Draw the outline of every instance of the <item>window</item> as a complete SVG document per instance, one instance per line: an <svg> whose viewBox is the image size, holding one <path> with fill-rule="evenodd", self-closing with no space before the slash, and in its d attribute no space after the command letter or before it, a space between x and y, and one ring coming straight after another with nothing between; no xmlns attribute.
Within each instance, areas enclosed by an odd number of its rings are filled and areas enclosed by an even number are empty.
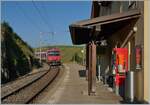
<svg viewBox="0 0 150 105"><path fill-rule="evenodd" d="M129 1L128 9L135 9L137 6L137 1Z"/></svg>
<svg viewBox="0 0 150 105"><path fill-rule="evenodd" d="M59 56L60 55L58 51L51 51L53 52L49 52L48 55L51 56Z"/></svg>
<svg viewBox="0 0 150 105"><path fill-rule="evenodd" d="M121 4L123 3L120 3L125 1L113 1L111 7L111 12L109 13L113 14L116 13L120 13L122 10Z"/></svg>
<svg viewBox="0 0 150 105"><path fill-rule="evenodd" d="M98 3L101 3L101 6L108 7L109 5L110 7L111 1L101 1Z"/></svg>
<svg viewBox="0 0 150 105"><path fill-rule="evenodd" d="M99 13L100 11L99 16L103 16L108 15L110 14L111 4L113 2L109 1L99 1L98 3L100 7L100 9Z"/></svg>

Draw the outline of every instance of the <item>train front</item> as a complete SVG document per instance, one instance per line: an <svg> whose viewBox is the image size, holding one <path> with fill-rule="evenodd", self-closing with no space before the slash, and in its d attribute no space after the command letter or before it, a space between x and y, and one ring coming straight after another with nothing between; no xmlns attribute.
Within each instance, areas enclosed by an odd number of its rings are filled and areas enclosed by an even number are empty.
<svg viewBox="0 0 150 105"><path fill-rule="evenodd" d="M61 59L60 50L56 48L54 48L47 51L47 63L51 66L57 66L61 65Z"/></svg>

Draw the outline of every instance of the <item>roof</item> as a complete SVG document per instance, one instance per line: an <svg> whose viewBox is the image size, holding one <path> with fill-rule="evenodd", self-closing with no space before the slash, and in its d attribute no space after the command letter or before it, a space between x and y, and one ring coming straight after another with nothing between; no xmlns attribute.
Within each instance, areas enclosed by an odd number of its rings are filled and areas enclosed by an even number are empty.
<svg viewBox="0 0 150 105"><path fill-rule="evenodd" d="M48 50L46 51L60 51L60 49L58 48L52 48Z"/></svg>
<svg viewBox="0 0 150 105"><path fill-rule="evenodd" d="M125 25L129 25L133 20L137 20L140 16L140 11L138 10L131 10L126 12L113 14L105 16L102 16L90 19L79 21L74 23L69 26L70 31L73 44L83 44L87 43L95 38L94 34L92 33L94 32L98 32L99 36L100 37L101 37L112 34L117 31L121 29L120 28L124 27ZM94 26L100 26L100 30L95 30ZM97 37L96 40L98 39Z"/></svg>

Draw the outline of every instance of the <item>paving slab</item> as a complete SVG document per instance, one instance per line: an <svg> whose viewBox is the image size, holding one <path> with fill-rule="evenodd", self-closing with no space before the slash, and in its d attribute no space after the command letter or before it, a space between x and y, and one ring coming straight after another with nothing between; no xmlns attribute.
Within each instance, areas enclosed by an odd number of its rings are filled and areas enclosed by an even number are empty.
<svg viewBox="0 0 150 105"><path fill-rule="evenodd" d="M85 74L85 67L79 65L74 63L70 63L72 64L65 64L64 77L63 75L61 79L60 77L60 81L62 82L58 82L57 86L54 93L54 90L52 95L52 91L47 98L48 98L46 103L53 104L113 104L120 103L121 100L122 102L122 98L120 96L116 96L115 93L112 92L111 89L110 89L101 82L97 82L96 85L96 95L94 96L89 96L88 93L88 81L86 81Z"/></svg>

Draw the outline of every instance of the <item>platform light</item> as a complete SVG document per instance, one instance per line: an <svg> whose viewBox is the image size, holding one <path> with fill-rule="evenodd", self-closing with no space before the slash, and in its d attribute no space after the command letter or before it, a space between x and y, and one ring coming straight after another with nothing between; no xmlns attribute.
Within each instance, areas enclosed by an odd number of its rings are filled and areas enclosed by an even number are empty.
<svg viewBox="0 0 150 105"><path fill-rule="evenodd" d="M81 53L84 53L84 50L81 50Z"/></svg>
<svg viewBox="0 0 150 105"><path fill-rule="evenodd" d="M136 32L137 32L138 28L137 30L137 27L133 27L133 31Z"/></svg>

